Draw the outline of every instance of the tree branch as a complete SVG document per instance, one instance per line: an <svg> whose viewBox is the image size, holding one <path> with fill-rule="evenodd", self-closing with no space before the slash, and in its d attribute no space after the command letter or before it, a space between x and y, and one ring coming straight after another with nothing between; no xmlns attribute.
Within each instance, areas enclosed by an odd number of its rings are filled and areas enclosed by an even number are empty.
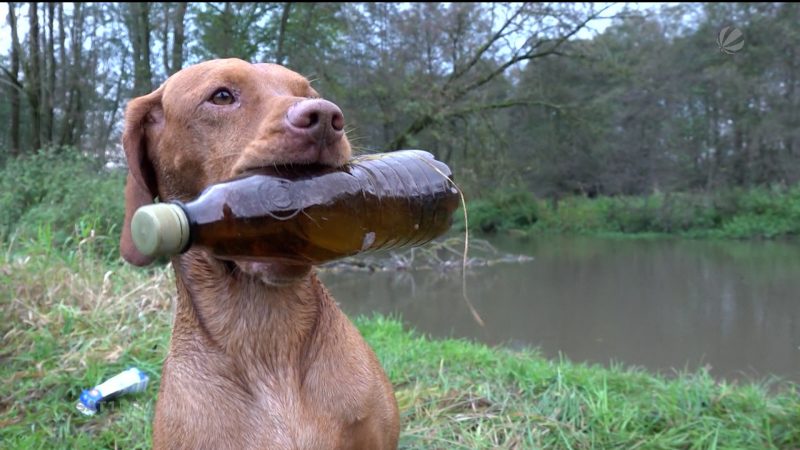
<svg viewBox="0 0 800 450"><path fill-rule="evenodd" d="M13 87L22 92L24 92L24 87L18 78L8 69L4 66L0 65L0 70L2 70L8 79L7 84Z"/></svg>
<svg viewBox="0 0 800 450"><path fill-rule="evenodd" d="M523 53L516 52L506 61L485 76L472 83L454 91L450 96L446 90L455 79L465 74L467 70L475 65L496 40L502 38L503 32L523 9L521 8L507 20L488 42L481 46L465 68L451 75L442 87L441 91L448 105L461 99L468 93L491 81L518 62L559 54L559 47L585 27L588 22L597 19L610 5L596 12L591 14L565 34L553 41L551 46L544 51L537 50L550 41L543 39L531 45L530 49ZM524 100L512 100L490 104L476 105L447 112L445 105L435 105L432 112L425 113L414 119L406 129L390 141L388 145L389 150L397 149L405 146L409 138L441 119L450 116L461 116L480 111L515 106L525 104L538 104L559 109L559 106L538 101Z"/></svg>
<svg viewBox="0 0 800 450"><path fill-rule="evenodd" d="M542 106L561 111L564 107L564 106L540 100L524 99L514 100L510 99L508 100L499 102L473 105L466 107L445 112L441 114L441 118L452 117L459 117L468 115L479 112L491 110L502 109L517 106Z"/></svg>
<svg viewBox="0 0 800 450"><path fill-rule="evenodd" d="M524 99L514 100L511 99L499 102L473 105L466 107L449 111L442 111L436 114L425 114L417 118L401 133L389 142L386 150L394 150L402 148L407 144L408 138L418 133L426 128L430 125L449 117L463 117L478 112L497 109L502 109L515 106L530 105L537 105L552 108L560 111L563 110L564 106L540 100Z"/></svg>
<svg viewBox="0 0 800 450"><path fill-rule="evenodd" d="M524 6L521 6L505 22L495 34L477 50L469 62L458 71L454 66L454 70L446 82L442 90L446 90L447 86L470 70L473 66L479 62L481 58L490 47L497 41L505 36L504 31L523 10Z"/></svg>
<svg viewBox="0 0 800 450"><path fill-rule="evenodd" d="M504 72L513 65L521 61L530 60L547 56L557 54L558 48L570 38L576 34L585 27L587 23L595 19L611 6L608 6L589 16L566 34L555 40L554 44L547 50L540 52L534 51L548 40L541 40L531 48L531 50L520 55L515 55L495 70L491 72L483 78L459 90L453 98L456 99L460 98L468 92L487 83Z"/></svg>
<svg viewBox="0 0 800 450"><path fill-rule="evenodd" d="M21 93L25 93L24 88L17 84L13 82L13 80L8 79L4 78L0 78L0 83L1 83L10 87L20 92Z"/></svg>

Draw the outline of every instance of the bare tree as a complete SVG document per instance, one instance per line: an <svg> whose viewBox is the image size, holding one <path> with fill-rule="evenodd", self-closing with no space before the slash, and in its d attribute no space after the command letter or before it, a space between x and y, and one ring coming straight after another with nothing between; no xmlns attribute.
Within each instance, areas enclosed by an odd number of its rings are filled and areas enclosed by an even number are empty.
<svg viewBox="0 0 800 450"><path fill-rule="evenodd" d="M21 110L22 106L20 93L24 90L19 80L21 49L18 32L16 12L16 4L12 2L8 2L8 20L11 30L12 45L11 48L11 68L10 72L5 72L9 79L10 88L10 92L9 96L11 108L10 132L11 138L11 155L15 156L19 154L21 150L20 129Z"/></svg>
<svg viewBox="0 0 800 450"><path fill-rule="evenodd" d="M26 78L26 92L30 107L30 116L32 132L32 145L34 149L39 149L42 145L42 115L41 100L42 84L40 42L39 37L38 6L37 2L29 2L29 44L30 54L26 64L24 65Z"/></svg>
<svg viewBox="0 0 800 450"><path fill-rule="evenodd" d="M183 65L183 60L185 36L185 29L184 22L187 9L187 3L183 2L179 2L176 7L175 14L173 18L173 26L172 59L170 69L168 73L170 75L181 69Z"/></svg>
<svg viewBox="0 0 800 450"><path fill-rule="evenodd" d="M60 145L73 145L77 143L80 134L76 132L77 125L82 122L81 115L84 111L82 99L81 84L84 28L85 18L85 8L82 3L75 3L73 10L70 32L69 56L65 53L64 58L71 57L69 60L65 60L60 63L69 67L64 76L64 84L65 100L63 125L59 141Z"/></svg>
<svg viewBox="0 0 800 450"><path fill-rule="evenodd" d="M131 45L132 45L134 66L133 69L134 77L133 95L142 95L152 91L151 46L150 36L151 32L150 17L150 4L145 2L134 3L126 4L125 22L129 32Z"/></svg>
<svg viewBox="0 0 800 450"><path fill-rule="evenodd" d="M44 120L45 124L45 137L48 143L52 143L54 139L55 130L55 114L54 110L55 104L56 76L56 59L54 39L54 29L55 3L47 2L47 20L46 55L46 68L45 72L47 78L46 83L43 83L43 96L45 100L44 106L45 110Z"/></svg>
<svg viewBox="0 0 800 450"><path fill-rule="evenodd" d="M287 25L292 5L289 1L283 4L283 5L278 33L275 55L275 62L278 64L284 64L285 50L284 45L286 37Z"/></svg>

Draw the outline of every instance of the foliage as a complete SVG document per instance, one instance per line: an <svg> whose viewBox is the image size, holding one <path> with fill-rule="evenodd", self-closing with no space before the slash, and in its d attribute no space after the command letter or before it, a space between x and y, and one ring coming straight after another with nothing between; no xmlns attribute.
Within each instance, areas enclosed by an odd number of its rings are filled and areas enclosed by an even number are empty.
<svg viewBox="0 0 800 450"><path fill-rule="evenodd" d="M198 39L200 45L195 48L201 58L207 59L214 58L228 58L235 57L247 60L255 60L259 49L259 42L255 39L263 32L260 24L264 16L273 10L274 5L262 3L224 2L223 7L211 2L201 7L196 4L196 25L198 29Z"/></svg>
<svg viewBox="0 0 800 450"><path fill-rule="evenodd" d="M523 191L496 191L485 198L472 201L467 204L468 219L471 228L486 232L530 227L538 221L538 205L530 193ZM463 210L459 209L455 214L455 228L463 230Z"/></svg>
<svg viewBox="0 0 800 450"><path fill-rule="evenodd" d="M109 259L115 259L118 255L117 249L123 216L123 173L119 171L109 171L99 166L96 157L86 155L73 148L51 148L9 161L0 171L0 208L3 212L0 222L0 240L13 241L24 245L32 241L51 249L77 249L80 244L91 247L96 254Z"/></svg>
<svg viewBox="0 0 800 450"><path fill-rule="evenodd" d="M599 198L588 202L586 198L576 196L562 199L557 202L549 202L539 201L541 205L541 210L540 220L533 229L538 232L573 233L590 233L594 231L608 231L610 227L606 220L610 210L613 206L613 199L607 198Z"/></svg>
<svg viewBox="0 0 800 450"><path fill-rule="evenodd" d="M521 229L536 233L582 233L597 234L612 233L641 234L652 233L675 234L691 237L750 238L775 238L800 235L800 187L788 188L771 188L735 189L708 194L656 194L648 196L624 196L589 198L582 196L566 197L557 202L536 199L530 195L516 191L498 191L484 198L467 203L470 225L473 230L488 232ZM463 226L463 221L456 215L456 220Z"/></svg>
<svg viewBox="0 0 800 450"><path fill-rule="evenodd" d="M721 235L739 238L755 237L762 238L771 238L789 235L800 235L800 187L785 189L776 187L755 189L748 191L737 190L732 194L719 198L716 203L721 219Z"/></svg>

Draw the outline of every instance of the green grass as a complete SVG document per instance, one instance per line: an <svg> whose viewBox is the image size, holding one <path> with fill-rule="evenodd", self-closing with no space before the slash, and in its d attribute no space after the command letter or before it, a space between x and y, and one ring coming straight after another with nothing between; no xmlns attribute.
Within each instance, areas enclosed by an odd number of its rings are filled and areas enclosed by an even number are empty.
<svg viewBox="0 0 800 450"><path fill-rule="evenodd" d="M542 358L535 350L515 351L458 340L433 340L409 330L393 317L356 317L356 324L377 353L395 388L402 418L401 449L586 449L590 448L649 449L788 449L800 447L800 399L796 385L763 383L740 385L717 382L705 372L684 373L668 378L629 368L592 366ZM72 252L54 252L32 242L5 245L0 261L0 335L3 339L0 367L0 447L32 449L71 448L149 448L151 423L163 358L166 354L171 320L172 274L168 268L144 270L109 262L90 249L91 240ZM137 366L149 374L152 380L145 393L126 395L92 418L84 417L73 407L81 391L130 366Z"/></svg>

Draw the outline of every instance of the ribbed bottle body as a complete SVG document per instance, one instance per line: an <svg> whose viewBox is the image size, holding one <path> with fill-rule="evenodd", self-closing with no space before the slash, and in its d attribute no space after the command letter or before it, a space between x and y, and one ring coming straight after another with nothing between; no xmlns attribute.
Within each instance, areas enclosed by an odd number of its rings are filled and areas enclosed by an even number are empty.
<svg viewBox="0 0 800 450"><path fill-rule="evenodd" d="M401 151L357 158L342 168L317 170L312 173L262 174L254 174L210 187L195 200L182 206L189 216L191 245L205 248L218 257L255 260L277 258L316 264L372 250L404 248L423 244L445 233L451 225L452 215L459 203L458 190L452 182L450 169L424 151Z"/></svg>

